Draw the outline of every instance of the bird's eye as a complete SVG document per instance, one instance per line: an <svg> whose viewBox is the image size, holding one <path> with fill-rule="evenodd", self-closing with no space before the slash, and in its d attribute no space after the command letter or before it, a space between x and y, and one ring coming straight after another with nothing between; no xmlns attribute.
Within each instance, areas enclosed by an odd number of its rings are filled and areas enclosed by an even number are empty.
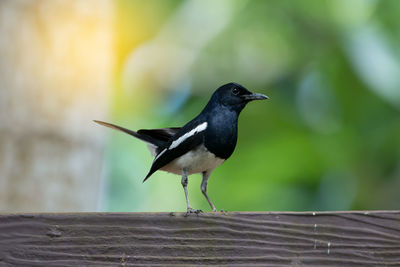
<svg viewBox="0 0 400 267"><path fill-rule="evenodd" d="M239 88L235 87L233 88L232 89L232 93L235 95L237 95L239 92L240 91Z"/></svg>

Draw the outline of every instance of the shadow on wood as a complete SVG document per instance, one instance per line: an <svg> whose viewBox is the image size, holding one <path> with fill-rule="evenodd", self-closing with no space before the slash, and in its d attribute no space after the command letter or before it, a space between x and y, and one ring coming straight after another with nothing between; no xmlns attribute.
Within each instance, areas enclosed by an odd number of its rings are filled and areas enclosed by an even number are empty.
<svg viewBox="0 0 400 267"><path fill-rule="evenodd" d="M400 211L368 211L364 212L273 212L269 213L255 212L206 213L184 217L184 213L84 213L12 214L0 214L0 264L22 266L144 266L153 265L165 266L194 265L266 266L400 266Z"/></svg>

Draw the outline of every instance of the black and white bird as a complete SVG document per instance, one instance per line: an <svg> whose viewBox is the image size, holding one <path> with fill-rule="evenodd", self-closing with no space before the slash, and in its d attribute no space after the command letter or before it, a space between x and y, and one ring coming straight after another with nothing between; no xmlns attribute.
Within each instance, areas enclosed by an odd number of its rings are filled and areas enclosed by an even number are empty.
<svg viewBox="0 0 400 267"><path fill-rule="evenodd" d="M187 208L187 213L200 212L200 210L193 209L190 205L187 191L188 175L198 173L202 174L201 190L207 200L213 211L217 211L207 194L207 185L211 172L231 156L235 148L237 142L238 124L238 116L249 101L268 99L265 95L251 92L242 86L236 83L229 83L220 87L216 90L207 104L200 114L181 128L143 129L137 131L133 131L113 124L95 120L96 123L118 130L133 136L147 143L152 154L155 158L149 171L143 182L147 180L155 171L160 170L183 176L181 182L185 193Z"/></svg>

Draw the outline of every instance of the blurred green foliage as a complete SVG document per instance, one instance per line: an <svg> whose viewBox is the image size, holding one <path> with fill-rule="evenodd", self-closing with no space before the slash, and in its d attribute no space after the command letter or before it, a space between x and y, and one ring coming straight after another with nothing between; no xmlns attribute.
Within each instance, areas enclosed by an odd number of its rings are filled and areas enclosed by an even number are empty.
<svg viewBox="0 0 400 267"><path fill-rule="evenodd" d="M216 88L230 80L240 83L252 91L270 95L270 101L252 103L242 112L239 122L239 140L234 154L228 161L214 171L209 182L208 192L217 207L229 210L337 210L360 209L398 209L400 201L400 19L400 0L375 1L359 0L251 1L229 1L229 5L238 5L237 9L227 26L200 51L186 75L190 78L182 90L145 90L141 88L125 88L122 82L126 59L130 53L156 36L159 31L186 1L138 1L118 0L116 4L117 65L116 69L112 121L132 129L175 126L181 126L198 114ZM185 210L184 194L178 176L158 172L144 184L140 183L151 165L152 159L143 143L119 133L112 133L107 151L108 178L104 209L108 211L166 211ZM200 175L192 175L189 179L189 196L193 207L210 210L200 191Z"/></svg>

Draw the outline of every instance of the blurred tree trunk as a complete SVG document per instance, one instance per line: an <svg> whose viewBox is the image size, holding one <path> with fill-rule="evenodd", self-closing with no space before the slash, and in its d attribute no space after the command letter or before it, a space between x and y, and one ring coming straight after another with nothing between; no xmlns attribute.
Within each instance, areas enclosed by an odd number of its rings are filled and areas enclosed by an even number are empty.
<svg viewBox="0 0 400 267"><path fill-rule="evenodd" d="M90 120L105 117L105 113L112 69L112 5L108 0L94 1L71 1L67 0L49 1L4 1L0 1L0 174L0 211L92 211L96 209L101 174L103 138L99 129Z"/></svg>

